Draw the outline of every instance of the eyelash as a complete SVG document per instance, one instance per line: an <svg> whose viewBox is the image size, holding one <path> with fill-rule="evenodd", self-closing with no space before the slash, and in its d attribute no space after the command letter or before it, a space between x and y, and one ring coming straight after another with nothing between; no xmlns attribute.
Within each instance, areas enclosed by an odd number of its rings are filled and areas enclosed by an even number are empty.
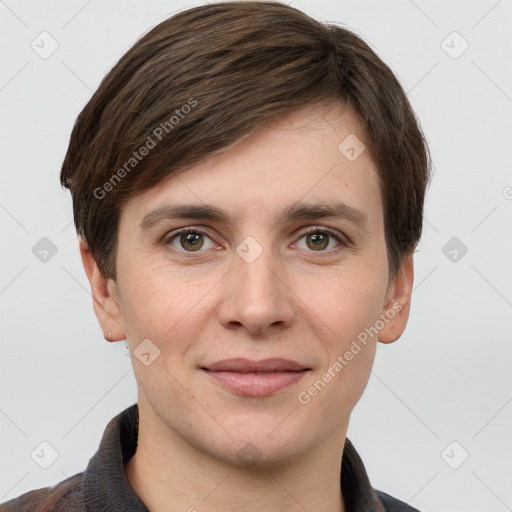
<svg viewBox="0 0 512 512"><path fill-rule="evenodd" d="M298 240L303 238L308 235L317 233L326 234L335 239L340 244L336 248L328 250L310 251L313 254L317 253L320 255L339 252L344 247L348 247L352 244L346 237L340 236L336 230L326 227L317 226L306 229L308 230L302 232ZM171 234L164 239L164 244L169 245L177 238L182 235L190 233L203 235L211 239L211 238L208 234L202 230L188 227L179 230L175 232L171 232ZM204 252L204 250L190 251L176 249L177 251L185 254L189 257L193 257L198 253Z"/></svg>

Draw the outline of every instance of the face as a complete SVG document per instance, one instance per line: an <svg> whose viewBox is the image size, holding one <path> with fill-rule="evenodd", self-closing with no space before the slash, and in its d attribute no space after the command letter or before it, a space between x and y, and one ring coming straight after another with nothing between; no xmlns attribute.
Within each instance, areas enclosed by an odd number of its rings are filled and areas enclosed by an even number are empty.
<svg viewBox="0 0 512 512"><path fill-rule="evenodd" d="M352 152L340 152L339 145L348 136L365 139L352 112L342 107L321 117L317 109L305 108L266 126L233 147L173 177L127 202L121 211L117 260L117 283L108 282L108 294L100 298L96 310L104 331L128 342L139 391L139 405L157 430L176 436L202 452L235 464L247 462L272 465L283 462L344 439L350 414L366 386L372 366L378 337L375 325L383 341L394 341L405 328L412 275L412 259L408 259L406 277L389 280L382 201L375 164L366 150L354 160ZM268 361L260 366L256 363L275 358L288 361Z"/></svg>

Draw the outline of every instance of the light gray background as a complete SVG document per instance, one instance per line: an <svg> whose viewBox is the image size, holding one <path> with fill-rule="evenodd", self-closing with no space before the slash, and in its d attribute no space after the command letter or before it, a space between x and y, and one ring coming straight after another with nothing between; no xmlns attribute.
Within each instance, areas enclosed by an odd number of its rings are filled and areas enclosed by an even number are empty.
<svg viewBox="0 0 512 512"><path fill-rule="evenodd" d="M512 511L512 385L511 381L512 273L512 184L511 161L512 91L512 0L450 1L393 0L387 1L294 0L291 4L324 21L338 21L360 34L395 71L416 111L429 142L436 172L427 197L424 235L415 258L415 284L410 321L404 336L393 345L379 345L374 371L365 394L353 412L348 434L363 458L373 485L424 511ZM52 485L84 469L95 451L108 420L136 401L136 386L125 343L106 343L93 312L89 287L77 250L69 192L60 189L58 177L74 120L109 69L141 34L173 13L203 2L167 1L30 1L0 0L1 67L0 92L2 157L1 161L0 218L1 229L0 296L1 318L0 503L33 489ZM30 456L45 440L58 451L58 459L47 469L42 469ZM48 31L60 47L44 60L30 46L42 31ZM48 237L59 251L44 264L31 250L42 237ZM469 249L454 262L441 249L454 236ZM456 30L470 46L460 56L464 41L452 33ZM456 469L450 467L461 463L466 451L470 457Z"/></svg>

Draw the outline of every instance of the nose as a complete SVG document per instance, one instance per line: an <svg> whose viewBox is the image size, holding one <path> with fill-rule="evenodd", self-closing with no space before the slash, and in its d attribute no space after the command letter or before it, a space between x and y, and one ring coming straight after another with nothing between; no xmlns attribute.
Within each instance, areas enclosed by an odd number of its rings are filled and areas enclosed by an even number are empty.
<svg viewBox="0 0 512 512"><path fill-rule="evenodd" d="M293 293L288 285L283 266L274 260L270 251L264 251L254 261L249 262L235 253L233 267L223 279L221 301L217 310L219 321L227 328L239 328L244 327L252 336L264 336L270 334L271 330L282 329L290 327L295 317L295 311L293 307Z"/></svg>

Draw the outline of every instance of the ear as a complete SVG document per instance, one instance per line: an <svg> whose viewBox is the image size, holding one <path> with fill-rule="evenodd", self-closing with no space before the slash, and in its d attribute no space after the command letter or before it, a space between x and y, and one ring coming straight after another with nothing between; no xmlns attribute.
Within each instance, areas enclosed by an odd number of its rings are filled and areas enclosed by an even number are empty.
<svg viewBox="0 0 512 512"><path fill-rule="evenodd" d="M85 271L87 275L90 285L93 299L93 307L97 318L103 331L106 341L118 341L126 339L126 329L124 328L117 288L115 281L104 276L88 247L86 241L80 240L80 252Z"/></svg>
<svg viewBox="0 0 512 512"><path fill-rule="evenodd" d="M386 296L385 305L381 318L385 325L379 332L378 340L383 343L391 343L397 340L404 332L409 317L412 291L414 276L413 253L412 251L404 257L400 270L394 279L390 282Z"/></svg>

